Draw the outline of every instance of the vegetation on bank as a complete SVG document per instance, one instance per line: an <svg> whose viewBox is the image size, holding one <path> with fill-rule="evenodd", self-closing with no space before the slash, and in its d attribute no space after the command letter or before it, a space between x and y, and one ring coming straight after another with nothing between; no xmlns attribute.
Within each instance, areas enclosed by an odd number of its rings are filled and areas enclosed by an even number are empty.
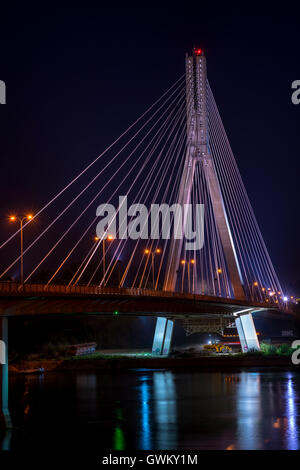
<svg viewBox="0 0 300 470"><path fill-rule="evenodd" d="M87 360L91 361L96 360L123 360L160 358L145 351L137 352L130 354L115 353L111 354L100 351L93 352L95 353L76 356L71 356L66 353L66 347L63 345L56 345L49 343L38 353L16 354L12 354L10 358L10 364L30 363L36 361L82 361ZM218 358L222 361L225 361L227 357L229 360L255 357L260 358L289 358L295 350L289 344L284 344L277 346L271 344L261 343L261 351L250 350L246 353L228 353L224 354L218 353L214 353L203 350L198 350L191 348L187 350L179 351L173 350L168 358L174 360L179 359L191 359Z"/></svg>
<svg viewBox="0 0 300 470"><path fill-rule="evenodd" d="M176 352L170 355L169 358L179 359L190 358L200 358L218 357L222 360L228 358L244 358L253 356L274 358L279 357L290 357L295 350L289 344L284 344L277 346L271 344L261 343L261 351L251 350L246 353L228 353L224 354L208 353L205 351L197 351L193 348L189 351ZM105 354L100 351L96 351L95 353L86 355L74 356L63 358L66 360L88 360L121 359L139 359L157 357L148 352L143 352L132 354L131 356L122 354Z"/></svg>
<svg viewBox="0 0 300 470"><path fill-rule="evenodd" d="M290 357L295 350L296 349L292 348L289 344L282 344L277 346L272 344L262 343L260 345L260 351L254 350L250 350L246 353L240 353L241 356L256 356L275 357L279 356L284 357Z"/></svg>
<svg viewBox="0 0 300 470"><path fill-rule="evenodd" d="M96 351L96 352L91 354L85 355L73 356L65 358L65 359L70 360L85 360L114 359L126 359L135 358L133 359L140 358L142 359L147 358L151 358L153 357L151 353L145 352L140 353L136 353L131 356L122 354L105 354Z"/></svg>

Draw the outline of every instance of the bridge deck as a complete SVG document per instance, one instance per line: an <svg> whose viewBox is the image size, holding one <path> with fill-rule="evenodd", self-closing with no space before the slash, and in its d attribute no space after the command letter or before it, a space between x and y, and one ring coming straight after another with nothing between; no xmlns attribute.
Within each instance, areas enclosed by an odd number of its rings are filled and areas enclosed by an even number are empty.
<svg viewBox="0 0 300 470"><path fill-rule="evenodd" d="M198 316L220 316L233 317L250 311L275 310L279 311L278 307L269 304L235 299L183 293L162 291L146 289L109 287L103 288L96 286L77 286L30 284L21 284L9 282L0 284L0 315L8 316L21 315L44 314L108 314L117 311L121 314L138 315L147 315L175 317Z"/></svg>

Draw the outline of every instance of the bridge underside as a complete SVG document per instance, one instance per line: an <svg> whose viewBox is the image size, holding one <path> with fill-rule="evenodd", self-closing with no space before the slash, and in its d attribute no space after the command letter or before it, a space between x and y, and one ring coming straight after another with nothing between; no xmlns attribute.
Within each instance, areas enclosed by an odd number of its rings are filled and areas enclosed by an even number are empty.
<svg viewBox="0 0 300 470"><path fill-rule="evenodd" d="M13 316L48 315L71 314L75 315L88 314L106 315L117 311L121 314L134 315L166 316L180 318L193 317L214 316L233 318L245 310L263 310L271 308L267 305L240 300L189 294L169 293L156 291L136 290L132 292L128 289L116 289L99 293L82 292L74 293L65 291L60 293L58 289L48 291L38 290L0 293L0 316Z"/></svg>
<svg viewBox="0 0 300 470"><path fill-rule="evenodd" d="M40 289L33 289L28 292L19 289L18 293L14 292L6 293L0 297L0 317L20 316L67 315L94 315L105 316L117 313L122 316L153 316L158 318L157 324L154 336L153 349L154 354L168 354L171 345L174 322L176 320L182 325L188 335L197 332L214 332L222 334L224 329L233 323L242 315L250 316L251 312L265 310L263 305L252 305L243 300L225 299L198 295L147 291L132 291L124 289L119 289L94 293L66 292L58 293L59 285L57 288L49 291L40 291Z"/></svg>
<svg viewBox="0 0 300 470"><path fill-rule="evenodd" d="M255 311L263 311L271 307L260 304L255 305L244 300L226 299L199 295L172 293L155 291L120 289L107 289L97 293L92 290L81 292L69 292L62 286L52 286L49 291L41 290L39 286L27 286L25 291L19 286L18 291L6 292L0 295L0 316L8 317L12 316L75 315L95 315L104 316L111 315L117 312L121 316L153 316L159 319L153 343L157 343L157 334L164 342L166 331L169 335L167 352L170 348L174 321L178 321L188 334L199 332L213 332L222 334L224 329L235 322L241 316L248 315ZM165 348L162 342L161 351Z"/></svg>

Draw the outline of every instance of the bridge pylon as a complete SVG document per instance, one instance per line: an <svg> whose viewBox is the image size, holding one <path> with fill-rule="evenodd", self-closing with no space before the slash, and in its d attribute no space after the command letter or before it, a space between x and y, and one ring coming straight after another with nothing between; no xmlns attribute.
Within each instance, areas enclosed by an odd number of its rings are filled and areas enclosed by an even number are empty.
<svg viewBox="0 0 300 470"><path fill-rule="evenodd" d="M153 343L152 352L153 355L168 355L170 350L173 332L174 321L167 318L161 317L157 318L156 326Z"/></svg>
<svg viewBox="0 0 300 470"><path fill-rule="evenodd" d="M209 142L209 132L207 102L208 101L207 92L208 92L206 59L201 49L195 49L192 55L186 55L186 91L187 149L180 183L177 203L183 208L185 204L190 204L196 167L200 163L203 168L214 217L222 246L233 294L236 299L245 300L245 294L241 272L233 241L215 165L211 154ZM175 291L184 241L183 237L179 239L172 238L166 269L163 290L168 291ZM158 319L154 337L153 352L156 348L157 338L161 336L160 330L164 328L160 319ZM245 335L251 331L251 337L253 333L251 326L256 330L250 313ZM185 233L186 219L186 213L182 221L182 229L181 233ZM239 330L243 331L242 327L243 321L239 321ZM199 284L196 278L196 293ZM171 341L167 346L170 350ZM256 344L255 349L260 347Z"/></svg>
<svg viewBox="0 0 300 470"><path fill-rule="evenodd" d="M178 202L182 207L190 202L196 165L202 164L212 205L214 217L222 245L234 296L236 299L244 300L245 296L241 274L229 225L218 179L209 145L209 133L207 103L207 77L206 58L201 50L195 50L192 56L186 56L186 104L187 126L187 147L183 171L180 182ZM177 277L183 245L183 238L177 239L172 238L163 289L167 291L174 291L176 287ZM186 222L183 217L183 234Z"/></svg>

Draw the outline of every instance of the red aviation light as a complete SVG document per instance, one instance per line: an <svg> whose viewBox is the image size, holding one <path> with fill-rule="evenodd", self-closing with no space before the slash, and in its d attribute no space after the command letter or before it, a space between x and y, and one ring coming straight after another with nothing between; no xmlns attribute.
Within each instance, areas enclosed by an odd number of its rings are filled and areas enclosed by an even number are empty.
<svg viewBox="0 0 300 470"><path fill-rule="evenodd" d="M200 48L195 48L194 51L195 55L199 56L202 55L203 55L203 50Z"/></svg>

